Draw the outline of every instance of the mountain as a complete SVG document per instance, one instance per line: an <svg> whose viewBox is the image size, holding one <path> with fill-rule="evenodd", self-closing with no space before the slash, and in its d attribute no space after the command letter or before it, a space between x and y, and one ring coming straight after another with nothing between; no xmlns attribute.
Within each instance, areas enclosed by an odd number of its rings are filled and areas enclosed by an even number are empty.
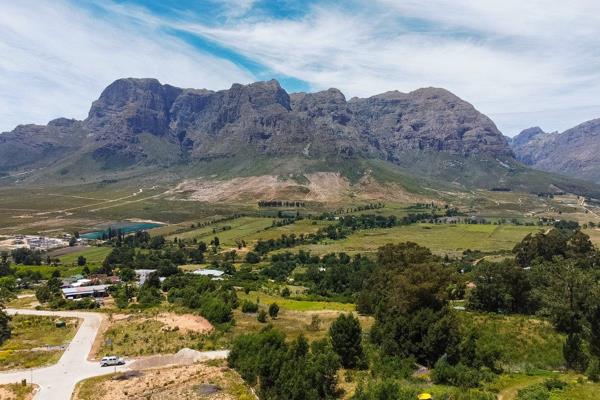
<svg viewBox="0 0 600 400"><path fill-rule="evenodd" d="M452 187L512 188L521 190L542 191L571 184L558 177L537 174L532 180L532 171L517 162L507 141L491 120L466 102L444 89L426 88L407 93L392 91L367 98L347 99L337 88L314 93L288 93L274 80L246 85L235 84L228 90L183 89L161 83L155 79L126 78L111 83L93 103L85 120L56 119L44 126L22 125L0 136L0 172L10 176L22 176L17 180L22 184L72 184L158 173L172 180L205 175L228 177L266 174L284 176L323 171L339 173L354 181L373 173L377 179L408 181L418 177L420 186L433 182Z"/></svg>
<svg viewBox="0 0 600 400"><path fill-rule="evenodd" d="M546 171L559 173L577 178L600 182L600 119L596 119L581 124L562 133L546 133L539 128L531 128L523 131L511 141L512 148L518 160L534 168Z"/></svg>

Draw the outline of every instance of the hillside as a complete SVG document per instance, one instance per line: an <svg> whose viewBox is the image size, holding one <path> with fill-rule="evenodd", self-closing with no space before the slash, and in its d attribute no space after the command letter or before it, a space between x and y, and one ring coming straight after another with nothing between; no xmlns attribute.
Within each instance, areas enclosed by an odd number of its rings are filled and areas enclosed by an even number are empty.
<svg viewBox="0 0 600 400"><path fill-rule="evenodd" d="M215 91L179 88L161 84L156 79L118 79L108 86L91 106L88 117L83 121L56 119L45 126L23 125L0 136L0 171L5 175L0 184L71 185L109 180L146 179L177 184L183 180L204 177L227 179L243 176L273 176L308 181L304 175L321 172L338 173L352 185L369 179L398 183L414 192L426 186L467 190L473 187L491 189L497 188L535 192L561 190L596 195L595 187L570 182L560 177L533 172L516 161L506 140L491 120L466 102L444 89L426 88L407 93L392 91L367 98L346 99L338 89L332 89L315 93L288 93L274 80L246 85L235 84L228 90Z"/></svg>
<svg viewBox="0 0 600 400"><path fill-rule="evenodd" d="M547 133L539 128L531 128L522 132L511 141L512 148L518 160L534 168L546 171L559 173L577 178L600 182L600 127L600 119L596 119L581 124L562 133Z"/></svg>

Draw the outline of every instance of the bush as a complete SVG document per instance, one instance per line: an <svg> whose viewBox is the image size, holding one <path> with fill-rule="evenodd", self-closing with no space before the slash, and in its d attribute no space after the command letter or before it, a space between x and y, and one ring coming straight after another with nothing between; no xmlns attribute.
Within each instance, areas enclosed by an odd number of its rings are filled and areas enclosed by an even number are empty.
<svg viewBox="0 0 600 400"><path fill-rule="evenodd" d="M266 323L267 317L267 313L264 311L266 310L260 310L257 316L257 320L262 323Z"/></svg>
<svg viewBox="0 0 600 400"><path fill-rule="evenodd" d="M527 387L518 391L517 400L549 400L550 396L550 392L545 386L541 385L533 385L528 387Z"/></svg>
<svg viewBox="0 0 600 400"><path fill-rule="evenodd" d="M272 303L269 307L268 313L269 311L269 316L274 319L275 318L277 318L279 310L279 306L276 303Z"/></svg>
<svg viewBox="0 0 600 400"><path fill-rule="evenodd" d="M468 367L460 363L455 365L450 364L445 357L441 357L435 364L432 376L435 383L440 384L444 384L466 388L468 387L472 388L477 387L484 378L480 372L476 369Z"/></svg>
<svg viewBox="0 0 600 400"><path fill-rule="evenodd" d="M245 261L250 264L255 264L259 262L260 262L261 258L260 257L257 253L251 251L246 254Z"/></svg>
<svg viewBox="0 0 600 400"><path fill-rule="evenodd" d="M242 312L245 313L255 313L257 312L259 307L258 304L245 300L242 305Z"/></svg>
<svg viewBox="0 0 600 400"><path fill-rule="evenodd" d="M205 299L204 298L200 309L200 313L208 320L213 323L225 323L231 321L233 316L231 307L227 304L219 299L214 297L210 297Z"/></svg>
<svg viewBox="0 0 600 400"><path fill-rule="evenodd" d="M592 358L589 363L586 372L587 377L592 381L595 382L599 382L600 380L600 363L598 359L599 358Z"/></svg>

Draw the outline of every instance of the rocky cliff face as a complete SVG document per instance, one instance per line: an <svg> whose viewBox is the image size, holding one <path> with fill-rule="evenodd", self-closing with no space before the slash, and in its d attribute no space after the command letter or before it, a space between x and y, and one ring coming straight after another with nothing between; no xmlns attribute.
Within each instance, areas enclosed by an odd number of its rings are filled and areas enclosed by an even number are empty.
<svg viewBox="0 0 600 400"><path fill-rule="evenodd" d="M579 125L562 133L544 133L540 128L531 128L522 132L510 142L518 160L537 169L564 174L578 178L600 182L600 118Z"/></svg>
<svg viewBox="0 0 600 400"><path fill-rule="evenodd" d="M18 150L21 154L17 163L0 156L0 169L18 168L33 162L40 164L58 161L69 153L83 151L108 165L118 159L118 164L150 163L208 159L231 156L246 152L274 157L293 157L322 158L333 155L344 157L373 157L396 162L406 151L429 150L463 156L483 154L495 157L512 157L511 149L492 121L469 104L443 89L427 88L408 93L390 92L364 99L355 98L348 101L338 89L330 89L322 92L288 94L275 80L247 85L234 84L229 90L215 91L179 88L161 84L155 79L130 79L117 80L106 88L92 106L85 121L57 120L45 126L19 126L12 132L0 135L0 155Z"/></svg>

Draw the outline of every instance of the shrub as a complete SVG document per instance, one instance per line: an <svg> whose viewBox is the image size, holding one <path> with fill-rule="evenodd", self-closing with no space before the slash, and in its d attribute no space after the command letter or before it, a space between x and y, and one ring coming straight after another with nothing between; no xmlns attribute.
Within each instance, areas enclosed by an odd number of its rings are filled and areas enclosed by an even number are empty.
<svg viewBox="0 0 600 400"><path fill-rule="evenodd" d="M432 376L435 383L440 384L447 384L452 386L465 387L475 387L479 386L482 379L484 378L480 372L476 369L468 367L460 363L455 365L450 364L444 356L436 362Z"/></svg>
<svg viewBox="0 0 600 400"><path fill-rule="evenodd" d="M266 323L267 317L267 313L264 311L266 310L260 310L257 316L257 320L262 323Z"/></svg>
<svg viewBox="0 0 600 400"><path fill-rule="evenodd" d="M549 400L550 396L550 393L546 387L542 385L533 385L528 387L527 387L518 391L517 400Z"/></svg>
<svg viewBox="0 0 600 400"><path fill-rule="evenodd" d="M272 303L269 307L268 312L270 317L274 319L275 318L277 318L279 310L279 306L275 303Z"/></svg>
<svg viewBox="0 0 600 400"><path fill-rule="evenodd" d="M227 304L219 299L214 297L209 297L204 300L200 308L200 313L208 320L213 323L225 323L231 321L233 316L231 307Z"/></svg>
<svg viewBox="0 0 600 400"><path fill-rule="evenodd" d="M600 380L600 363L598 359L599 358L592 358L589 363L586 372L587 377L592 381L595 382L599 382Z"/></svg>
<svg viewBox="0 0 600 400"><path fill-rule="evenodd" d="M258 310L258 304L245 300L242 305L242 312L245 313L256 313Z"/></svg>

